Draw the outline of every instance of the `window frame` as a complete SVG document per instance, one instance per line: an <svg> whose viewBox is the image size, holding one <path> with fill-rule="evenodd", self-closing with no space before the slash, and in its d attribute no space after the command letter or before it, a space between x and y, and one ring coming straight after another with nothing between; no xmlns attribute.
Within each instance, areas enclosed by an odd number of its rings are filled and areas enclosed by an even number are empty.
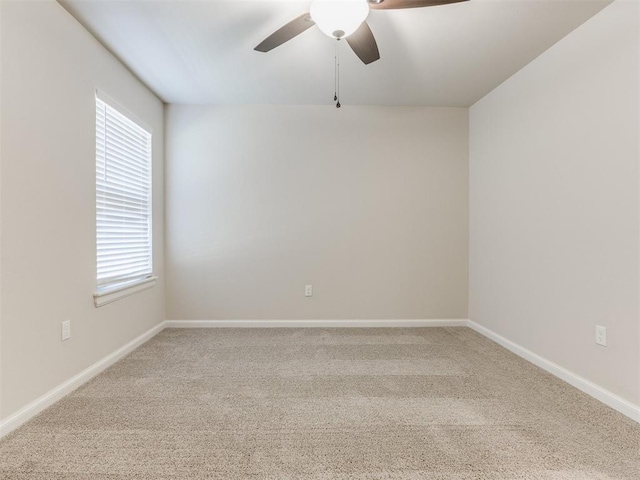
<svg viewBox="0 0 640 480"><path fill-rule="evenodd" d="M96 290L93 295L96 308L155 286L158 277L154 274L153 221L153 129L127 109L99 90L96 90L94 102L94 124L95 128L94 151L94 181L95 193L94 197L96 218L94 224L96 234L95 243L95 264L96 268L94 279L96 283ZM98 207L99 203L98 194L98 177L97 173L98 161L98 114L99 102L105 104L106 108L110 108L145 132L149 135L149 173L148 210L148 230L150 271L134 277L117 279L107 283L98 283ZM106 155L103 161L107 162Z"/></svg>

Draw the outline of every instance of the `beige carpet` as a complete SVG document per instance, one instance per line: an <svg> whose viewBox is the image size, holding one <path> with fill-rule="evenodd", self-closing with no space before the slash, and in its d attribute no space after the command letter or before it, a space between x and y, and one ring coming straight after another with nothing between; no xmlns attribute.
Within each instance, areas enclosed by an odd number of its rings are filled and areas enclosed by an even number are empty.
<svg viewBox="0 0 640 480"><path fill-rule="evenodd" d="M167 330L0 442L0 479L31 479L316 479L463 480L472 479L530 480L640 479L640 426L466 328L429 328L421 329L247 329Z"/></svg>

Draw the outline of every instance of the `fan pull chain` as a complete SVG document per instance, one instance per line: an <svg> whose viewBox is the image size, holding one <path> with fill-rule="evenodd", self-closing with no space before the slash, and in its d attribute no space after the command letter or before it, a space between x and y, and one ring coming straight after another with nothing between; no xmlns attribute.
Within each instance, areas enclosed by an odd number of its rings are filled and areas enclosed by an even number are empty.
<svg viewBox="0 0 640 480"><path fill-rule="evenodd" d="M336 50L333 56L333 101L336 102L338 101L338 44L336 41Z"/></svg>
<svg viewBox="0 0 640 480"><path fill-rule="evenodd" d="M334 97L334 101L336 101L336 108L341 108L340 97L340 45L339 43L341 38L337 38L336 49L334 71L334 77L335 75L334 84L335 90Z"/></svg>

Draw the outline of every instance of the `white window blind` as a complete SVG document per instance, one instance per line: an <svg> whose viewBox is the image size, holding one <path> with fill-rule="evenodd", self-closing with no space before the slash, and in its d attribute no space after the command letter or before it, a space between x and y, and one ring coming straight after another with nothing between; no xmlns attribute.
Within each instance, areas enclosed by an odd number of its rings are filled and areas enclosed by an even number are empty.
<svg viewBox="0 0 640 480"><path fill-rule="evenodd" d="M151 191L151 144L152 134L96 96L96 196L97 240L97 283L99 288L131 281L152 275Z"/></svg>

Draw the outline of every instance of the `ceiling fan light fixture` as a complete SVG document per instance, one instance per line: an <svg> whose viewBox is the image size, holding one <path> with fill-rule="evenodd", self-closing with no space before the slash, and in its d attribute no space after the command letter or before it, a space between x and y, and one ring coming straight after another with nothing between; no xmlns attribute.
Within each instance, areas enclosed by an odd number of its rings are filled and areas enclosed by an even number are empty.
<svg viewBox="0 0 640 480"><path fill-rule="evenodd" d="M355 32L368 16L369 10L369 5L367 0L313 0L311 5L310 14L312 19L324 34L330 37L340 39L348 36Z"/></svg>

